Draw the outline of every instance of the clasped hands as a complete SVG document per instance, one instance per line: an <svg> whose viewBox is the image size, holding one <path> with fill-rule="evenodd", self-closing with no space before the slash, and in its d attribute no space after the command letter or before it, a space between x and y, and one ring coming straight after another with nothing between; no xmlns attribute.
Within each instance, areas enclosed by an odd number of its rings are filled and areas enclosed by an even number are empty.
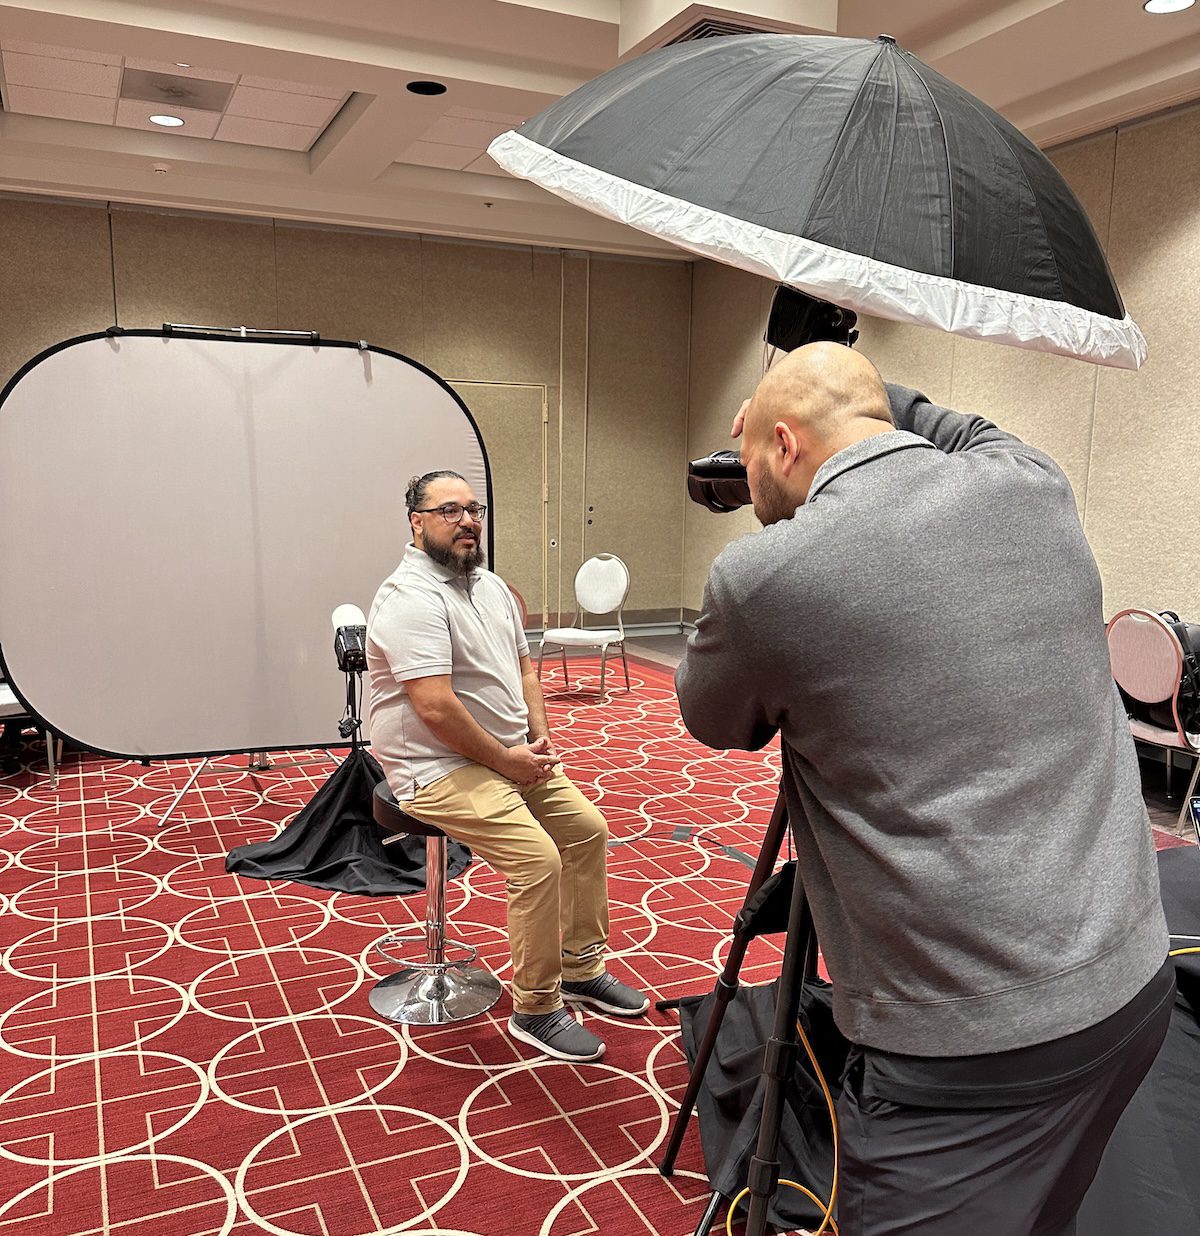
<svg viewBox="0 0 1200 1236"><path fill-rule="evenodd" d="M529 787L549 780L560 761L549 737L541 737L527 743L508 748L503 759L503 767L497 770L520 787Z"/></svg>

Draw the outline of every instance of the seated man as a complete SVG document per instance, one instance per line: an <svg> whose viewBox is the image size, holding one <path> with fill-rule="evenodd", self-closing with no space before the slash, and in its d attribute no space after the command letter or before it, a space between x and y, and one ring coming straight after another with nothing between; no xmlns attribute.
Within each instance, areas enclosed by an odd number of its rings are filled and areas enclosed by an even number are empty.
<svg viewBox="0 0 1200 1236"><path fill-rule="evenodd" d="M606 1045L567 1013L562 1002L587 1005L617 1016L635 1016L647 1011L648 999L606 973L603 960L609 925L606 879L607 825L599 812L562 772L549 735L544 701L512 594L498 576L482 568L481 523L486 511L461 475L437 470L409 482L406 499L413 539L396 571L381 585L369 615L367 649L370 684L369 724L373 749L402 808L470 847L506 877L514 1013L507 1028L513 1037L557 1059L580 1062L599 1060Z"/></svg>

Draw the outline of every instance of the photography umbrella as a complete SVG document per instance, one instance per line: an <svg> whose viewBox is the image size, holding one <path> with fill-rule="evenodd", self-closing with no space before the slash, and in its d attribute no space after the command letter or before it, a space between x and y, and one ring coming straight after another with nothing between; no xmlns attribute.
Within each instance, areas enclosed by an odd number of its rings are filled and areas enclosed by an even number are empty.
<svg viewBox="0 0 1200 1236"><path fill-rule="evenodd" d="M597 77L490 145L489 154L501 167L585 208L673 242L690 251L776 280L847 309L1116 367L1138 368L1146 357L1145 339L1125 309L1100 245L1083 208L1047 157L997 113L882 35L877 41L797 35L747 35L705 39L646 54Z"/></svg>

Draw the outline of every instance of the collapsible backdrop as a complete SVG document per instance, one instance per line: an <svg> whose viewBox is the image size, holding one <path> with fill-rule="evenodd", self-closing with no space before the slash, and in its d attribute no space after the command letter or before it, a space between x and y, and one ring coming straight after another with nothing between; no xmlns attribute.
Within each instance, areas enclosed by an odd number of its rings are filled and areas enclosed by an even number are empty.
<svg viewBox="0 0 1200 1236"><path fill-rule="evenodd" d="M345 685L332 652L331 611L341 602L366 608L408 541L403 492L410 476L436 468L454 468L490 501L489 467L480 434L466 406L442 379L415 362L382 349L344 342L259 340L159 331L131 331L69 339L26 363L0 395L0 645L8 678L21 699L56 731L98 752L133 757L161 757L344 745L335 728L345 705Z"/></svg>

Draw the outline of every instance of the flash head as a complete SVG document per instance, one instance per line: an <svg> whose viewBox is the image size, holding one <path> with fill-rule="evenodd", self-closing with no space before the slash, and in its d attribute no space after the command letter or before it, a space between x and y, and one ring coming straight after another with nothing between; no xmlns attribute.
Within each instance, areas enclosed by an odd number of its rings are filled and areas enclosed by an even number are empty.
<svg viewBox="0 0 1200 1236"><path fill-rule="evenodd" d="M859 336L856 313L829 302L820 300L787 285L781 284L776 287L764 337L766 343L782 351L789 352L809 343L827 341L853 346Z"/></svg>
<svg viewBox="0 0 1200 1236"><path fill-rule="evenodd" d="M334 609L331 620L334 631L334 649L339 671L346 673L363 673L366 669L366 620L362 610L353 604L342 604Z"/></svg>

